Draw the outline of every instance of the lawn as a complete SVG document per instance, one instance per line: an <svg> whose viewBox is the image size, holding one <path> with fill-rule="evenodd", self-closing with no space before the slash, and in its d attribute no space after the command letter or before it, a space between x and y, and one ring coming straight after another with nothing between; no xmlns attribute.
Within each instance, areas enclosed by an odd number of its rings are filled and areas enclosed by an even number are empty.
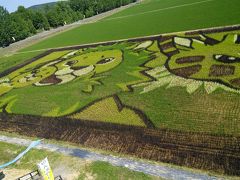
<svg viewBox="0 0 240 180"><path fill-rule="evenodd" d="M98 180L107 179L112 179L113 175L117 179L133 179L139 180L137 179L148 180L154 180L161 179L156 177L144 174L145 173L135 172L123 167L115 167L108 163L102 162L96 161L98 162L92 162L82 159L69 156L65 156L59 153L42 150L33 149L28 153L20 160L15 164L2 171L5 173L6 177L10 177L15 179L26 174L31 172L37 169L37 163L38 163L45 158L48 157L49 162L52 169L56 176L59 175L66 179L72 179L80 180L88 178L93 177ZM17 156L21 152L26 149L26 147L0 142L0 163L2 164L7 162L11 160Z"/></svg>
<svg viewBox="0 0 240 180"><path fill-rule="evenodd" d="M240 4L240 0L230 0L232 1L224 0L175 0L145 0L140 4L118 13L111 16L98 22L81 26L72 30L62 33L22 50L23 51L27 51L34 50L57 47L64 47L64 46L106 41L137 37L157 34L190 30L220 26L239 24L240 22L240 13L239 8Z"/></svg>
<svg viewBox="0 0 240 180"><path fill-rule="evenodd" d="M76 158L68 156L65 156L59 153L42 150L32 149L16 163L3 170L6 176L6 178L9 177L8 179L16 179L24 175L33 171L37 170L37 164L41 162L43 159L47 157L49 161L50 165L56 176L61 175L66 178L68 175L72 180L72 175L74 175L76 179L80 174L80 170L84 168L89 165L89 162L86 162L86 160ZM0 142L0 163L3 164L13 159L20 153L26 149L26 147L22 146L5 143L4 142Z"/></svg>
<svg viewBox="0 0 240 180"><path fill-rule="evenodd" d="M140 180L160 180L161 178L156 177L147 175L143 173L137 172L135 172L123 167L118 167L110 165L109 163L97 161L98 162L93 162L93 163L86 167L85 172L80 175L78 179L79 180L85 179L90 177L94 177L97 180L113 180L128 179L135 180L133 179Z"/></svg>

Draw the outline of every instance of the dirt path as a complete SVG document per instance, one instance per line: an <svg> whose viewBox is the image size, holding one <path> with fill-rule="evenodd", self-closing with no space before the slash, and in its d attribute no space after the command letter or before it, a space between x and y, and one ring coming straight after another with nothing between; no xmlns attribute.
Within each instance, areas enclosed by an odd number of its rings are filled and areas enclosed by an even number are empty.
<svg viewBox="0 0 240 180"><path fill-rule="evenodd" d="M92 17L84 19L74 23L46 31L44 31L33 36L29 37L25 39L12 44L9 46L5 48L0 48L0 56L9 56L14 53L22 49L39 42L55 35L72 29L84 24L87 24L96 22L102 19L112 15L121 11L128 8L133 6L140 2L141 0L131 4L124 6L120 7Z"/></svg>
<svg viewBox="0 0 240 180"><path fill-rule="evenodd" d="M144 162L140 161L133 160L125 158L121 158L116 156L108 155L101 155L103 154L88 151L77 148L71 148L61 145L52 144L48 144L43 142L38 147L37 145L37 149L41 149L58 152L64 154L64 155L68 155L92 161L101 161L108 162L113 165L116 166L121 166L125 167L134 171L143 172L143 173L164 178L165 179L169 179L184 180L188 179L201 180L213 180L218 179L218 178L210 176L206 174L202 174L188 171L186 170L174 169L174 168L162 165L157 165ZM28 146L31 142L30 140L26 139L10 137L0 135L0 142L5 142L7 143L20 145L24 146Z"/></svg>

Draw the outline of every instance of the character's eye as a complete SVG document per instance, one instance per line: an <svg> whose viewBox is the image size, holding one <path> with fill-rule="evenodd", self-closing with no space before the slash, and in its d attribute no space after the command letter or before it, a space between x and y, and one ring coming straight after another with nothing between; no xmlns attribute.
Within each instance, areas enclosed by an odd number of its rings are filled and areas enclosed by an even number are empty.
<svg viewBox="0 0 240 180"><path fill-rule="evenodd" d="M105 64L109 63L115 59L114 57L111 57L102 59L101 60L96 63L98 64Z"/></svg>
<svg viewBox="0 0 240 180"><path fill-rule="evenodd" d="M235 57L226 55L218 55L220 54L216 55L213 56L215 60L220 61L218 62L229 63L233 63L240 62L240 58L239 57Z"/></svg>
<svg viewBox="0 0 240 180"><path fill-rule="evenodd" d="M66 65L71 66L77 63L79 61L75 60L71 60L73 61L69 61L65 63Z"/></svg>

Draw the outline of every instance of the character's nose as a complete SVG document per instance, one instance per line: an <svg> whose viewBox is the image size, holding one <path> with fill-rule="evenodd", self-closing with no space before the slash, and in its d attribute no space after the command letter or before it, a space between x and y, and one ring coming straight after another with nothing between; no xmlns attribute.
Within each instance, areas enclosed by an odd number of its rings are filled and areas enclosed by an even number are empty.
<svg viewBox="0 0 240 180"><path fill-rule="evenodd" d="M105 58L100 60L100 61L97 62L97 64L101 65L102 64L106 64L114 60L116 58L112 57L108 57L110 58Z"/></svg>
<svg viewBox="0 0 240 180"><path fill-rule="evenodd" d="M66 67L66 68L59 70L54 74L58 76L69 74L71 74L74 70L69 67Z"/></svg>
<svg viewBox="0 0 240 180"><path fill-rule="evenodd" d="M93 65L89 65L91 66L84 66L86 67L81 66L77 68L80 68L80 69L74 71L73 74L76 76L82 76L88 74L94 70L95 68L95 66ZM76 69L77 67L74 68Z"/></svg>
<svg viewBox="0 0 240 180"><path fill-rule="evenodd" d="M72 61L68 61L66 64L66 65L71 66L77 63L79 61L73 60Z"/></svg>

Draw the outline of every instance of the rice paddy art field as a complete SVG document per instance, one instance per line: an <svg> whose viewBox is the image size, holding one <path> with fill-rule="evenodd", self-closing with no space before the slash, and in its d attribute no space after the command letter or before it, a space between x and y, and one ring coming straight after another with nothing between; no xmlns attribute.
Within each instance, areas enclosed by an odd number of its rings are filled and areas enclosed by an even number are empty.
<svg viewBox="0 0 240 180"><path fill-rule="evenodd" d="M240 38L238 30L210 33L191 33L161 36L144 40L126 41L110 44L102 44L94 46L78 47L47 51L40 56L1 73L0 84L0 106L2 112L50 117L67 117L71 118L147 127L164 128L195 132L204 132L221 135L240 135L239 120L240 122L239 101L240 86L239 47Z"/></svg>
<svg viewBox="0 0 240 180"><path fill-rule="evenodd" d="M144 158L156 160L232 174L239 174L238 164L240 160L239 154L240 130L240 112L239 108L240 96L240 27L231 27L149 37L110 43L101 43L96 45L78 46L49 50L23 63L0 72L0 128L6 131L14 131L31 136L59 139L122 153L132 154Z"/></svg>

